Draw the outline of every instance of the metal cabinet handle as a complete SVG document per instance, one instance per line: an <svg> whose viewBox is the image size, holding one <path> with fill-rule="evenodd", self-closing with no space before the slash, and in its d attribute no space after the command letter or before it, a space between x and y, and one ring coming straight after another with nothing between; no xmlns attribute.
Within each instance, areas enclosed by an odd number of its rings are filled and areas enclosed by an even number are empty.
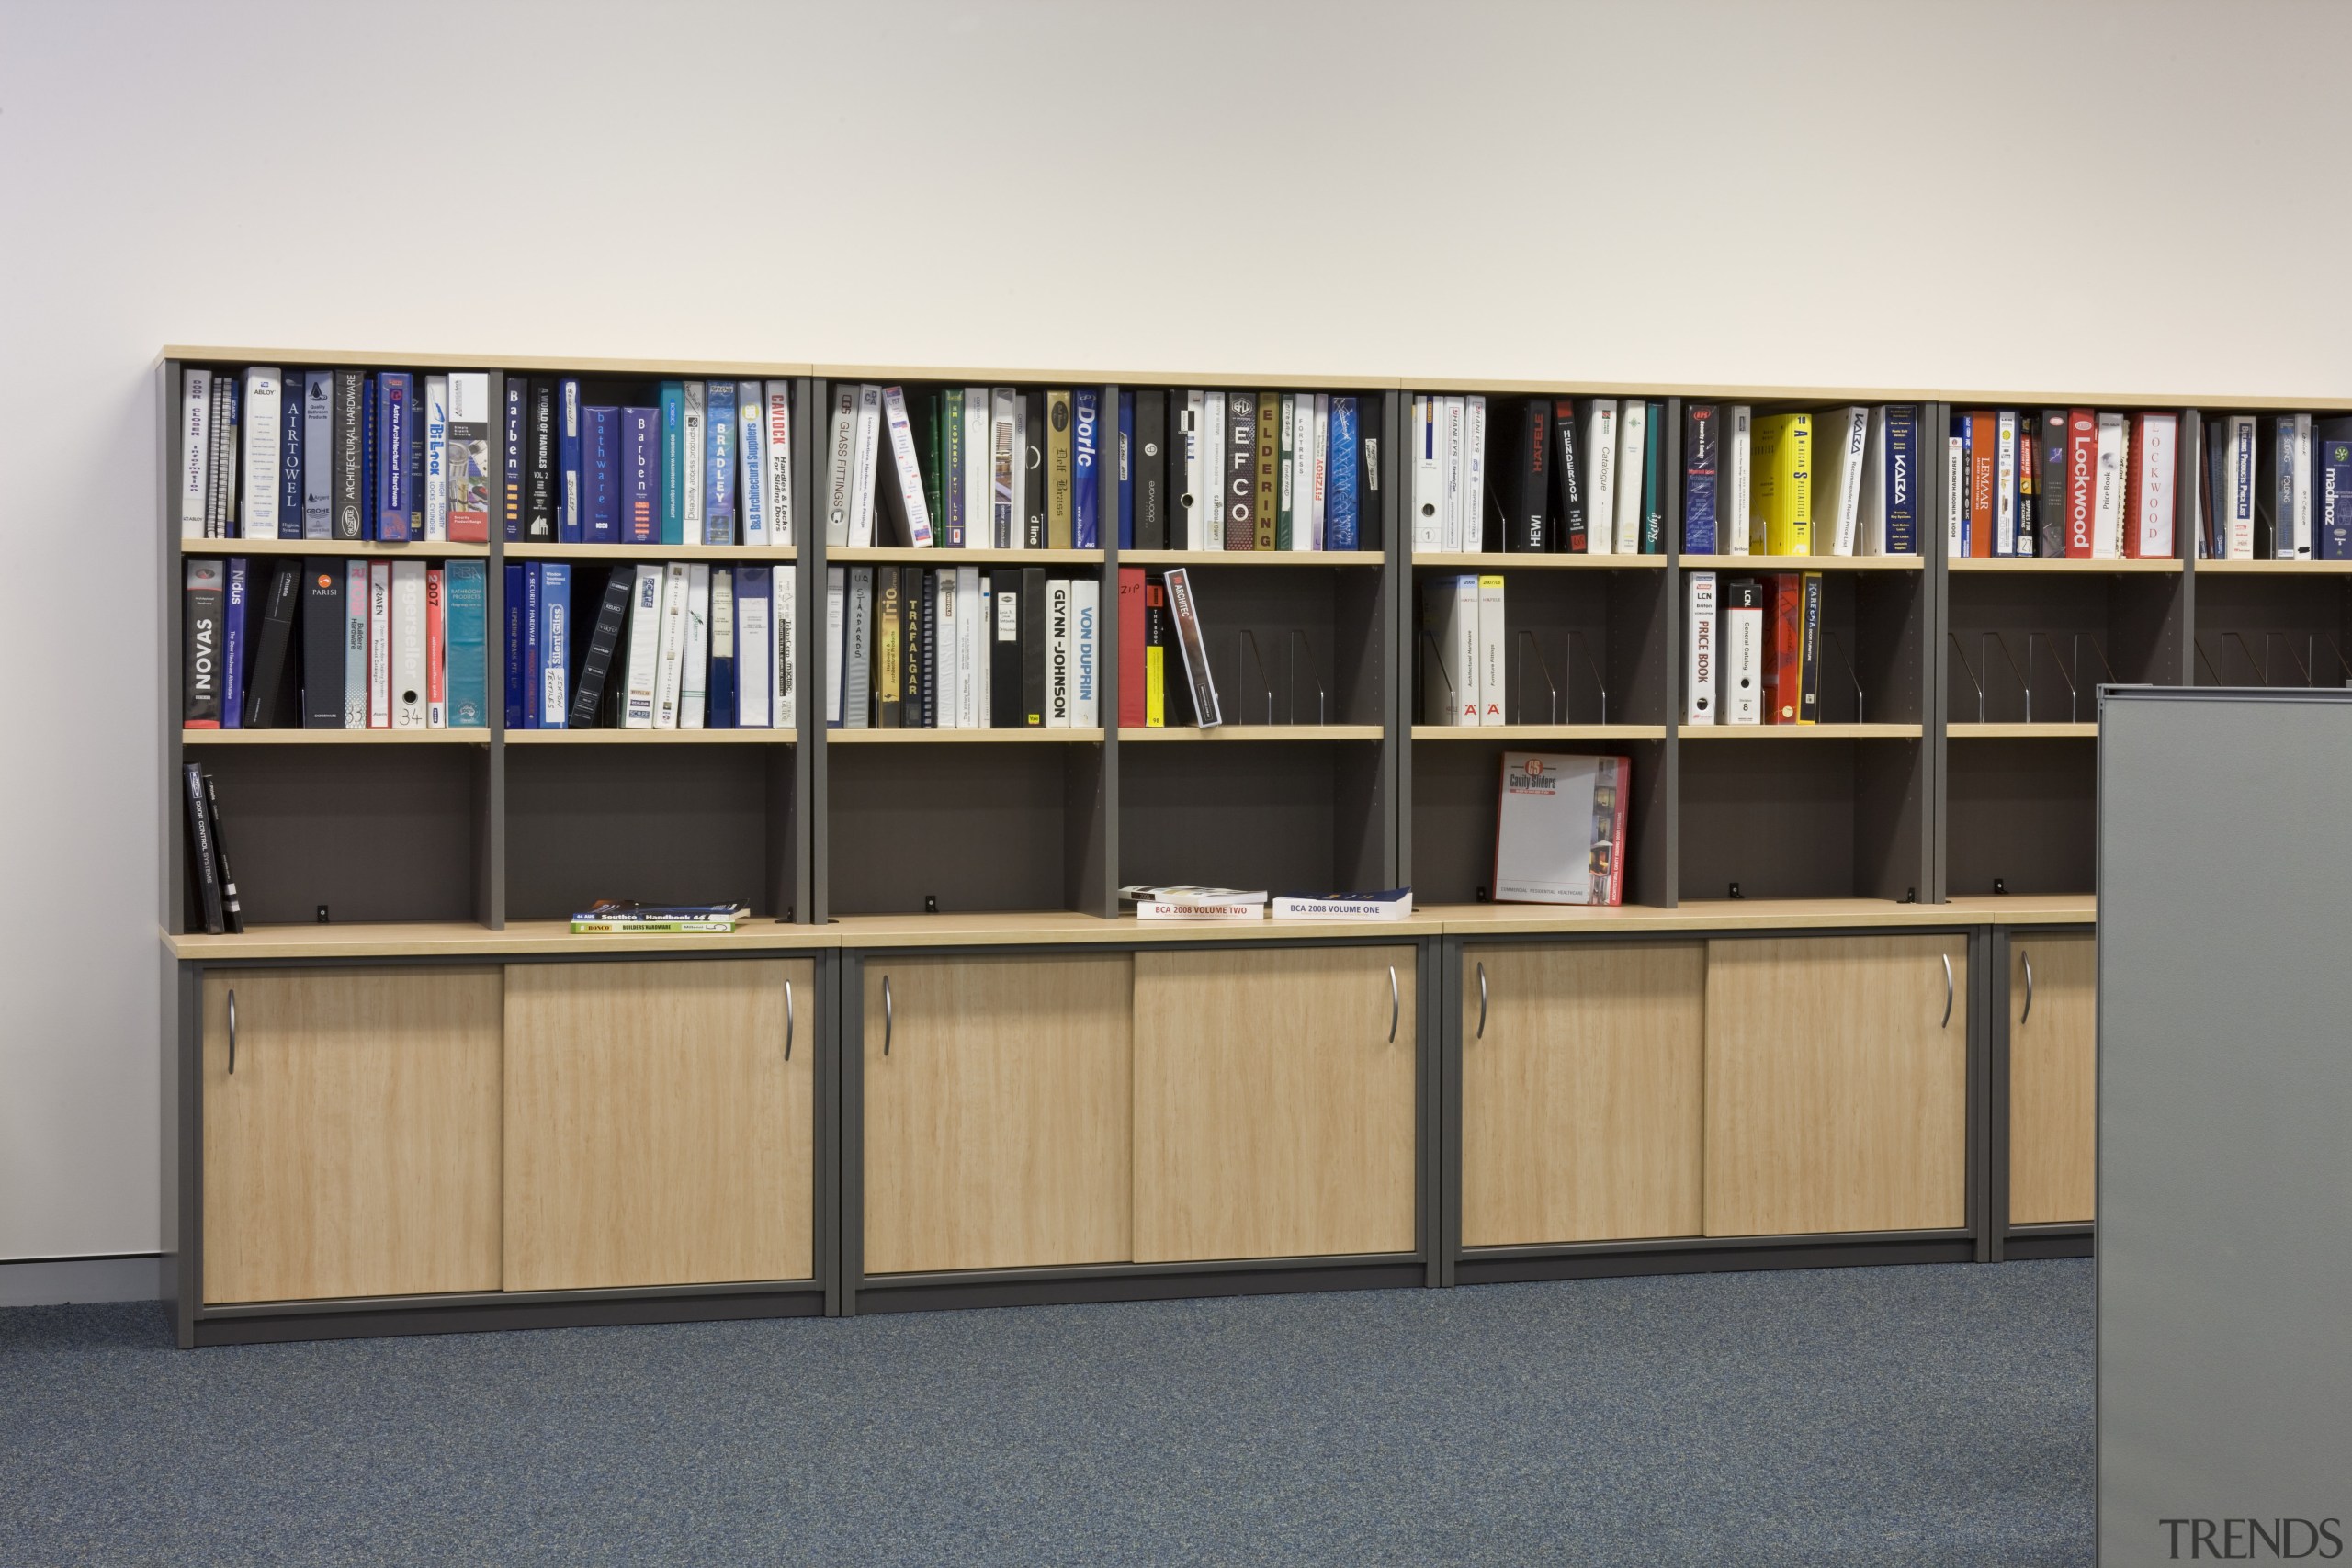
<svg viewBox="0 0 2352 1568"><path fill-rule="evenodd" d="M231 988L227 991L226 1005L228 1044L228 1073L233 1075L235 1068L237 1040L237 1009L234 989Z"/></svg>
<svg viewBox="0 0 2352 1568"><path fill-rule="evenodd" d="M1949 953L1941 955L1947 992L1945 1008L1939 1028L1948 1028L1953 1007L1955 993L1953 967Z"/></svg>
<svg viewBox="0 0 2352 1568"><path fill-rule="evenodd" d="M792 1053L796 1025L795 1000L792 982L787 978L785 982L785 998L786 1009L786 1028L784 1044L784 1060L789 1062Z"/></svg>
<svg viewBox="0 0 2352 1568"><path fill-rule="evenodd" d="M1479 997L1479 1009L1477 1027L1474 1038L1482 1039L1487 1023L1488 1006L1488 990L1487 976L1482 961L1476 965Z"/></svg>
<svg viewBox="0 0 2352 1568"><path fill-rule="evenodd" d="M1395 1043L1401 1014L1401 995L1396 967L1392 963L1388 967L1392 996L1392 1017L1387 1037L1388 1043Z"/></svg>
<svg viewBox="0 0 2352 1568"><path fill-rule="evenodd" d="M886 975L882 981L882 995L885 1018L885 1035L883 1044L883 1055L889 1055L894 1027L894 1010L890 978Z"/></svg>
<svg viewBox="0 0 2352 1568"><path fill-rule="evenodd" d="M2022 961L2025 983L2025 1002L2019 1020L2020 1026L2030 1018L2034 997L2034 985L2030 953L2020 948L2020 957Z"/></svg>

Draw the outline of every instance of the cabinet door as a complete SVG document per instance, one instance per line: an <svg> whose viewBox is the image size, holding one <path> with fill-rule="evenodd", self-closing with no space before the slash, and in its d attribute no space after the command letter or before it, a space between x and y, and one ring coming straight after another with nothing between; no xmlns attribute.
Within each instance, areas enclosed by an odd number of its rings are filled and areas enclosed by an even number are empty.
<svg viewBox="0 0 2352 1568"><path fill-rule="evenodd" d="M1707 978L1704 943L1570 944L1519 948L1476 948L1464 953L1462 1041L1462 1240L1471 1247L1697 1235L1701 1226L1702 1071Z"/></svg>
<svg viewBox="0 0 2352 1568"><path fill-rule="evenodd" d="M1954 1227L1965 1224L1967 976L1964 936L1925 936L1719 940L1710 942L1706 1016L1704 1216L1710 1235L1777 1235Z"/></svg>
<svg viewBox="0 0 2352 1568"><path fill-rule="evenodd" d="M492 1290L499 1288L501 976L497 968L207 971L203 989L203 1300L212 1303Z"/></svg>
<svg viewBox="0 0 2352 1568"><path fill-rule="evenodd" d="M1138 953L1136 961L1136 1256L1139 1262L1401 1252L1415 1247L1415 950L1402 947Z"/></svg>
<svg viewBox="0 0 2352 1568"><path fill-rule="evenodd" d="M863 976L864 1269L867 1274L1127 1261L1131 1258L1132 971L1126 953L1045 958L1024 956L868 959Z"/></svg>
<svg viewBox="0 0 2352 1568"><path fill-rule="evenodd" d="M2096 937L2087 933L2041 935L2011 934L2009 992L2009 1220L2011 1224L2089 1223L2095 1213L2096 1081Z"/></svg>
<svg viewBox="0 0 2352 1568"><path fill-rule="evenodd" d="M511 1291L807 1279L812 1274L814 966L804 959L666 959L637 962L518 964L508 967L506 987L504 1284Z"/></svg>

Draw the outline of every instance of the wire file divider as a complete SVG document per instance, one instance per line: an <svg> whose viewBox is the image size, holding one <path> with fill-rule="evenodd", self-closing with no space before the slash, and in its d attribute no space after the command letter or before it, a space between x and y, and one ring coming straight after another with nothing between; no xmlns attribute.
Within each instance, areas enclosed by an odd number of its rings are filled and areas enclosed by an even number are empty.
<svg viewBox="0 0 2352 1568"><path fill-rule="evenodd" d="M2229 649L2233 644L2255 679L2252 683L2266 687L2279 684L2318 687L2324 672L2331 684L2352 686L2352 665L2335 638L2312 633L2303 634L2304 649L2300 657L2295 650L2296 634L2274 629L2258 633L2261 654L2256 657L2245 632L2224 627L2214 634L2219 660L2208 653L2204 637L2194 640L2199 663L2215 685L2229 685ZM2273 648L2283 650L2289 672L2301 679L2273 682Z"/></svg>
<svg viewBox="0 0 2352 1568"><path fill-rule="evenodd" d="M1277 718L1277 688L1254 630L1244 628L1235 634L1234 690L1237 712L1242 712L1244 698L1260 704L1263 724L1318 726L1329 723L1329 682L1314 652L1312 641L1304 628L1292 628L1283 638L1283 660L1286 670L1280 686L1284 712ZM1300 717L1302 670L1313 691L1314 716L1310 720ZM1253 668L1258 678L1254 685L1247 678Z"/></svg>
<svg viewBox="0 0 2352 1568"><path fill-rule="evenodd" d="M1577 651L1585 637L1579 630L1568 629L1562 636L1559 672L1556 680L1535 629L1521 627L1514 637L1514 667L1512 687L1516 696L1510 717L1518 722L1530 722L1530 664L1534 677L1544 682L1541 722L1555 725L1573 722L1576 689L1573 679L1579 665ZM1610 694L1600 660L1591 657L1588 649L1580 666L1599 700L1599 723L1606 725L1609 721Z"/></svg>
<svg viewBox="0 0 2352 1568"><path fill-rule="evenodd" d="M2023 723L2043 722L2035 717L2034 694L2044 660L2066 689L2067 720L2048 722L2079 722L2082 718L2081 705L2086 691L2084 658L2094 659L2105 681L2088 682L2088 690L2095 693L2099 683L2114 683L2115 675L2097 636L2083 632L2064 633L2073 651L2071 662L2061 652L2059 634L2038 630L2025 635L2025 661L2019 663L2006 634L1988 630L1979 634L1978 660L1972 661L1960 632L1947 634L1962 671L1968 678L1975 696L1975 723L1991 722L1988 681L1996 670L1991 654L1996 649L2021 693Z"/></svg>

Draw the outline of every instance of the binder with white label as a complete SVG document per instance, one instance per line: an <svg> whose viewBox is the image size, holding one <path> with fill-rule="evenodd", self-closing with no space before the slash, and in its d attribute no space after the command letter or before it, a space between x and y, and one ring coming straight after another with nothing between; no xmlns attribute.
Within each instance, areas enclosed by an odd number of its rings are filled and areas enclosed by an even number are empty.
<svg viewBox="0 0 2352 1568"><path fill-rule="evenodd" d="M687 587L678 728L685 729L706 728L710 621L711 568L706 563L692 563L686 567Z"/></svg>
<svg viewBox="0 0 2352 1568"><path fill-rule="evenodd" d="M639 729L655 728L655 705L661 659L660 651L664 569L660 563L641 563L636 567L628 616L627 668L622 728Z"/></svg>
<svg viewBox="0 0 2352 1568"><path fill-rule="evenodd" d="M245 370L243 400L243 457L240 535L249 538L276 538L279 535L278 512L281 475L281 379L277 368L258 367Z"/></svg>
<svg viewBox="0 0 2352 1568"><path fill-rule="evenodd" d="M1497 727L1507 724L1505 578L1498 573L1477 577L1477 724Z"/></svg>
<svg viewBox="0 0 2352 1568"><path fill-rule="evenodd" d="M845 728L861 729L871 727L870 702L874 570L870 567L857 567L847 570L843 607L842 725Z"/></svg>
<svg viewBox="0 0 2352 1568"><path fill-rule="evenodd" d="M1430 577L1422 585L1421 691L1422 723L1459 727L1478 725L1478 578L1473 574Z"/></svg>
<svg viewBox="0 0 2352 1568"><path fill-rule="evenodd" d="M1749 553L1751 459L1752 452L1752 406L1734 404L1725 407L1722 459L1723 482L1718 488L1720 524L1718 530L1718 547L1724 554L1742 556Z"/></svg>
<svg viewBox="0 0 2352 1568"><path fill-rule="evenodd" d="M1589 523L1587 530L1588 553L1600 555L1615 553L1615 501L1618 463L1618 404L1615 399L1592 399L1588 401L1585 454L1587 469L1584 497Z"/></svg>
<svg viewBox="0 0 2352 1568"><path fill-rule="evenodd" d="M1643 525L1643 479L1647 439L1647 404L1631 398L1624 402L1619 426L1614 517L1614 554L1640 554Z"/></svg>
<svg viewBox="0 0 2352 1568"><path fill-rule="evenodd" d="M2098 414L2092 543L2094 558L2114 559L2122 558L2122 493L2126 457L2124 414L2108 410Z"/></svg>
<svg viewBox="0 0 2352 1568"><path fill-rule="evenodd" d="M935 728L943 729L961 728L962 722L956 694L962 677L961 660L964 645L959 573L954 568L937 570L934 594L934 625L922 628L922 634L931 640L935 690L932 705Z"/></svg>
<svg viewBox="0 0 2352 1568"><path fill-rule="evenodd" d="M1410 440L1411 485L1409 493L1413 548L1416 554L1435 554L1444 549L1443 537L1442 465L1438 430L1440 420L1440 399L1419 395L1412 400Z"/></svg>
<svg viewBox="0 0 2352 1568"><path fill-rule="evenodd" d="M1688 602L1686 682L1683 724L1693 727L1713 727L1718 723L1717 704L1718 657L1716 572L1698 570L1688 574Z"/></svg>
<svg viewBox="0 0 2352 1568"><path fill-rule="evenodd" d="M1073 728L1091 728L1100 724L1100 581L1085 576L1071 582L1071 702L1069 722Z"/></svg>
<svg viewBox="0 0 2352 1568"><path fill-rule="evenodd" d="M1724 587L1721 615L1723 626L1720 693L1721 721L1729 726L1755 726L1763 723L1763 598L1760 582L1755 578L1732 578Z"/></svg>
<svg viewBox="0 0 2352 1568"><path fill-rule="evenodd" d="M664 730L679 728L679 711L683 690L687 602L691 587L685 562L671 562L664 568L660 611L658 652L652 728Z"/></svg>
<svg viewBox="0 0 2352 1568"><path fill-rule="evenodd" d="M771 569L748 566L737 570L732 604L737 711L735 724L741 728L766 728L782 722L772 702L773 691L775 623L772 615Z"/></svg>
<svg viewBox="0 0 2352 1568"><path fill-rule="evenodd" d="M391 565L388 560L368 562L368 728L388 728L392 727L392 647Z"/></svg>
<svg viewBox="0 0 2352 1568"><path fill-rule="evenodd" d="M1815 429L1821 434L1815 450L1814 517L1826 523L1832 555L1850 557L1857 554L1863 471L1868 447L1870 412L1866 405L1852 405L1817 414Z"/></svg>
<svg viewBox="0 0 2352 1568"><path fill-rule="evenodd" d="M184 373L179 434L179 513L183 538L199 539L205 536L210 470L212 376L207 369L188 368Z"/></svg>
<svg viewBox="0 0 2352 1568"><path fill-rule="evenodd" d="M984 728L987 709L981 698L982 684L987 678L985 649L981 635L987 614L979 570L974 565L954 569L958 617L956 635L956 683L947 690L954 692L957 728ZM1082 591L1091 586L1090 579L1080 583Z"/></svg>
<svg viewBox="0 0 2352 1568"><path fill-rule="evenodd" d="M390 562L390 728L397 729L425 729L426 647L425 563L420 559Z"/></svg>
<svg viewBox="0 0 2352 1568"><path fill-rule="evenodd" d="M769 689L773 695L773 728L797 728L797 601L795 596L797 567L786 564L774 569L770 617L771 639Z"/></svg>
<svg viewBox="0 0 2352 1568"><path fill-rule="evenodd" d="M860 384L855 389L854 441L850 485L849 545L857 548L874 545L876 496L876 467L881 437L882 390L878 384Z"/></svg>
<svg viewBox="0 0 2352 1568"><path fill-rule="evenodd" d="M344 563L345 580L344 613L345 616L343 728L361 730L369 727L370 614L369 605L370 562L354 558Z"/></svg>

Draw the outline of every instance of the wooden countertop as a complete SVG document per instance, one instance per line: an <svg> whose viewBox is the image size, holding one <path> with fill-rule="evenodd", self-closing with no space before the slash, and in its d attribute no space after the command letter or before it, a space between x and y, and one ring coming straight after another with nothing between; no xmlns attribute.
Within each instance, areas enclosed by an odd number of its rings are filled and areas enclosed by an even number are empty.
<svg viewBox="0 0 2352 1568"><path fill-rule="evenodd" d="M1065 911L845 917L821 928L757 919L729 934L571 935L565 921L521 921L496 931L466 922L265 927L236 935L163 934L174 958L212 961L399 957L499 958L549 954L1000 946L1070 943L1162 943L1235 941L1409 940L1437 934L1474 937L1555 934L1600 934L2093 923L2097 902L2087 894L1960 898L1940 906L1860 899L1704 901L1668 909L1634 905L1603 908L1514 904L1424 907L1404 920L1383 921L1141 922L1130 917L1110 919Z"/></svg>

